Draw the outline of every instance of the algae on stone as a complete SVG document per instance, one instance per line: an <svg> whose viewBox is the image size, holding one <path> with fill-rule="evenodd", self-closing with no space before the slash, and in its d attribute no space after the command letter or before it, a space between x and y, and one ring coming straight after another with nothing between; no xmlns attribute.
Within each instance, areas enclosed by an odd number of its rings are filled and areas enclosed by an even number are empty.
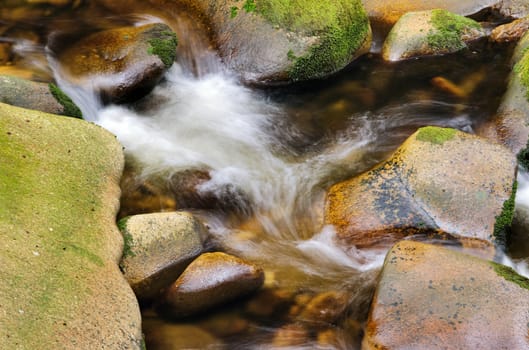
<svg viewBox="0 0 529 350"><path fill-rule="evenodd" d="M52 94L59 103L63 106L64 110L63 115L69 116L82 119L83 117L82 113L78 106L72 101L70 97L63 92L59 87L52 83L49 84L49 89Z"/></svg>

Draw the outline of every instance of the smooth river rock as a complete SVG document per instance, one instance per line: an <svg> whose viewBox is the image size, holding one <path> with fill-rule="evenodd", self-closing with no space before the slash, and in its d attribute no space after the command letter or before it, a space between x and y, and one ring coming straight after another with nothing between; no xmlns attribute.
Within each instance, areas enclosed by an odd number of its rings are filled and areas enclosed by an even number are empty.
<svg viewBox="0 0 529 350"><path fill-rule="evenodd" d="M184 317L199 313L246 295L260 288L264 281L264 274L262 269L237 257L220 252L203 254L190 264L182 274L167 290L165 296L165 305L170 309L170 313L176 317Z"/></svg>
<svg viewBox="0 0 529 350"><path fill-rule="evenodd" d="M486 123L476 131L480 135L490 138L507 146L513 153L517 154L526 147L529 137L529 50L529 33L526 33L519 42L511 60L512 70L508 80L509 80L507 91L503 97L496 116L491 122Z"/></svg>
<svg viewBox="0 0 529 350"><path fill-rule="evenodd" d="M161 79L166 70L172 65L175 58L177 42L176 35L167 25L159 23L133 27L125 27L97 32L81 39L58 55L61 75L72 84L82 86L89 90L93 90L100 95L104 102L121 103L135 101L149 93Z"/></svg>
<svg viewBox="0 0 529 350"><path fill-rule="evenodd" d="M177 18L179 12L184 11L194 14L196 20L206 23L212 40L212 46L217 48L220 56L229 69L235 72L246 82L261 84L273 84L313 79L325 77L342 69L358 56L368 52L371 42L371 30L367 16L360 0L295 0L291 1L273 0L148 0L147 4L135 4L140 12L152 13L162 17L167 23L171 23L171 17ZM132 3L128 0L97 0L115 12L122 11ZM177 25L172 24L178 34Z"/></svg>
<svg viewBox="0 0 529 350"><path fill-rule="evenodd" d="M529 280L517 274L508 267L440 247L411 241L403 241L393 247L386 257L373 300L366 328L362 349L412 350L427 349L431 350L442 349L529 349Z"/></svg>
<svg viewBox="0 0 529 350"><path fill-rule="evenodd" d="M482 138L455 130L435 127L425 127L410 136L389 159L363 174L332 186L328 192L325 210L325 223L334 225L339 241L360 247L369 247L381 244L390 244L405 236L417 233L437 235L447 233L451 236L470 238L492 242L504 239L501 232L504 225L508 225L512 217L512 190L515 179L516 160L513 154L506 148ZM496 227L497 216L501 219ZM501 236L494 237L495 232Z"/></svg>
<svg viewBox="0 0 529 350"><path fill-rule="evenodd" d="M64 115L72 117L82 118L82 113L72 100L54 84L41 83L23 79L17 77L5 75L0 75L0 102L28 109L38 110L43 112L60 115Z"/></svg>
<svg viewBox="0 0 529 350"><path fill-rule="evenodd" d="M141 318L137 301L131 289L118 268L118 263L122 253L123 240L115 223L115 217L119 204L119 183L124 161L122 147L110 133L95 125L78 119L62 117L0 104L0 281L0 349L140 349L142 341Z"/></svg>
<svg viewBox="0 0 529 350"><path fill-rule="evenodd" d="M410 12L402 16L394 26L388 35L384 43L382 50L382 55L385 60L390 61L397 61L417 57L446 54L456 52L466 48L469 43L485 36L485 32L479 23L471 19L440 9L426 11Z"/></svg>
<svg viewBox="0 0 529 350"><path fill-rule="evenodd" d="M132 216L120 220L119 225L125 240L125 249L120 265L125 276L138 298L143 299L149 299L159 294L160 290L175 280L184 270L190 262L202 252L204 239L207 235L207 231L202 223L189 212L168 212L166 213L156 213Z"/></svg>

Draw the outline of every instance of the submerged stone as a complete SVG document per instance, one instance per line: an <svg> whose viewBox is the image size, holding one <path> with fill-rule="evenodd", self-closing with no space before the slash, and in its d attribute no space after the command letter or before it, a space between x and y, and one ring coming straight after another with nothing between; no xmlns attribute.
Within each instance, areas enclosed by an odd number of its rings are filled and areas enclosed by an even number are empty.
<svg viewBox="0 0 529 350"><path fill-rule="evenodd" d="M256 266L236 257L223 253L204 253L190 264L182 274L167 290L165 296L165 303L174 317L184 317L199 313L246 295L258 289L264 283L264 272Z"/></svg>
<svg viewBox="0 0 529 350"><path fill-rule="evenodd" d="M137 300L119 270L118 263L122 251L123 241L115 224L115 217L119 204L119 182L124 162L122 148L114 136L96 125L76 119L62 117L0 104L0 281L0 349L140 349L142 340L140 314Z"/></svg>
<svg viewBox="0 0 529 350"><path fill-rule="evenodd" d="M119 223L125 242L124 253L120 265L127 280L132 287L137 297L141 299L149 299L159 294L161 290L174 281L193 259L199 255L203 248L202 244L207 234L206 230L202 223L190 213L184 212L169 212L138 215L122 219Z"/></svg>
<svg viewBox="0 0 529 350"><path fill-rule="evenodd" d="M135 101L149 93L160 80L165 72L172 64L175 58L177 42L176 35L167 25L159 23L133 27L127 27L102 31L87 36L59 54L59 61L61 65L61 72L70 83L92 89L101 96L105 102L121 103Z"/></svg>
<svg viewBox="0 0 529 350"><path fill-rule="evenodd" d="M417 57L435 55L441 55L456 52L467 47L467 44L480 38L485 36L485 32L477 22L459 15L440 9L435 10L412 12L406 14L399 19L388 35L382 49L382 55L385 60L392 61L397 61Z"/></svg>
<svg viewBox="0 0 529 350"><path fill-rule="evenodd" d="M476 239L492 242L505 237L494 237L495 232L501 232L500 227L495 225L499 218L512 219L512 211L504 210L504 204L513 201L512 192L515 179L516 159L508 149L479 137L454 130L435 127L426 127L418 130L387 160L369 171L354 178L334 185L328 193L325 211L325 223L334 225L339 239L348 244L364 247L392 243L405 236L417 233L436 236L447 234L457 237Z"/></svg>
<svg viewBox="0 0 529 350"><path fill-rule="evenodd" d="M373 300L366 328L362 349L433 349L529 349L528 327L529 323L529 280L519 275L508 267L436 246L404 240L391 248L385 260Z"/></svg>

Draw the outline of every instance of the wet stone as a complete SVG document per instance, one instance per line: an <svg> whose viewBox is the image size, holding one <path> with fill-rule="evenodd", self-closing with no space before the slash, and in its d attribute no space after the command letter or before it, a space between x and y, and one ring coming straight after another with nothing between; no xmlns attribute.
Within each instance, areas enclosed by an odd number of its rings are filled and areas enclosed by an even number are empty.
<svg viewBox="0 0 529 350"><path fill-rule="evenodd" d="M175 317L185 317L209 310L249 294L260 288L264 281L264 274L262 269L237 257L220 252L203 254L191 263L182 274L166 291L164 301L160 309L164 311L167 307L171 315Z"/></svg>
<svg viewBox="0 0 529 350"><path fill-rule="evenodd" d="M94 33L80 40L62 52L58 55L62 75L73 85L79 85L94 91L100 95L104 102L122 103L135 101L149 93L160 80L168 68L172 65L175 58L177 41L176 36L169 26L161 23L157 23L134 27L124 27Z"/></svg>

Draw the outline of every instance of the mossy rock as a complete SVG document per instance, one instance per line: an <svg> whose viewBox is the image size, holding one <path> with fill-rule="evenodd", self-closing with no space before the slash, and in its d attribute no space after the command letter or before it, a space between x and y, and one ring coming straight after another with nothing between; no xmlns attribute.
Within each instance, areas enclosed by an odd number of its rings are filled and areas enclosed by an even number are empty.
<svg viewBox="0 0 529 350"><path fill-rule="evenodd" d="M81 120L62 117L0 104L0 214L0 301L0 349L103 349L141 349L141 319L136 299L117 266L124 242L114 222L119 203L119 182L124 162L121 146L111 134L99 127Z"/></svg>
<svg viewBox="0 0 529 350"><path fill-rule="evenodd" d="M207 237L207 232L203 224L189 212L169 212L167 213L156 213L132 216L120 220L119 227L124 237L125 243L124 251L120 266L125 276L138 298L143 299L151 299L159 294L161 290L176 280L189 263L201 253L203 248L203 240Z"/></svg>
<svg viewBox="0 0 529 350"><path fill-rule="evenodd" d="M513 68L509 77L508 87L499 107L496 115L491 122L485 124L477 130L477 133L501 143L508 147L513 153L517 154L527 147L527 143L529 139L529 33L526 33L520 40L517 45L511 61Z"/></svg>
<svg viewBox="0 0 529 350"><path fill-rule="evenodd" d="M403 241L391 248L386 258L371 306L362 349L408 349L412 347L418 349L524 349L529 348L529 340L527 336L529 325L529 280L503 265L480 259L441 247L408 241Z"/></svg>
<svg viewBox="0 0 529 350"><path fill-rule="evenodd" d="M81 86L89 90L93 90L100 95L104 102L121 103L136 101L151 91L162 78L167 69L172 65L176 55L177 38L175 33L167 25L159 23L133 27L125 27L98 32L85 37L59 54L60 70L61 75L72 84Z"/></svg>
<svg viewBox="0 0 529 350"><path fill-rule="evenodd" d="M48 113L62 115L79 118L82 118L82 112L68 96L53 83L48 84L31 81L12 76L0 75L0 102L24 108L37 110Z"/></svg>
<svg viewBox="0 0 529 350"><path fill-rule="evenodd" d="M371 42L371 30L367 16L360 0L229 0L174 0L168 1L150 0L150 8L141 5L143 10L160 15L170 23L172 17L178 17L178 12L185 11L193 13L198 21L204 22L211 31L212 45L218 49L223 62L246 82L265 84L281 83L322 78L339 71L360 55L368 52ZM127 0L101 0L110 8L119 11L127 4Z"/></svg>
<svg viewBox="0 0 529 350"><path fill-rule="evenodd" d="M325 213L325 223L334 225L339 239L345 243L361 247L390 244L403 237L414 234L425 234L440 238L476 239L489 242L505 243L505 227L512 221L513 186L515 182L516 160L513 154L504 147L481 138L455 130L435 127L426 127L418 130L388 159L367 172L349 180L334 185L328 192Z"/></svg>
<svg viewBox="0 0 529 350"><path fill-rule="evenodd" d="M459 51L467 47L467 44L480 38L485 36L485 31L481 28L480 24L473 20L441 9L435 9L435 10L412 12L406 14L400 18L388 35L382 49L382 55L385 60L392 61L397 61L416 57L447 54Z"/></svg>

